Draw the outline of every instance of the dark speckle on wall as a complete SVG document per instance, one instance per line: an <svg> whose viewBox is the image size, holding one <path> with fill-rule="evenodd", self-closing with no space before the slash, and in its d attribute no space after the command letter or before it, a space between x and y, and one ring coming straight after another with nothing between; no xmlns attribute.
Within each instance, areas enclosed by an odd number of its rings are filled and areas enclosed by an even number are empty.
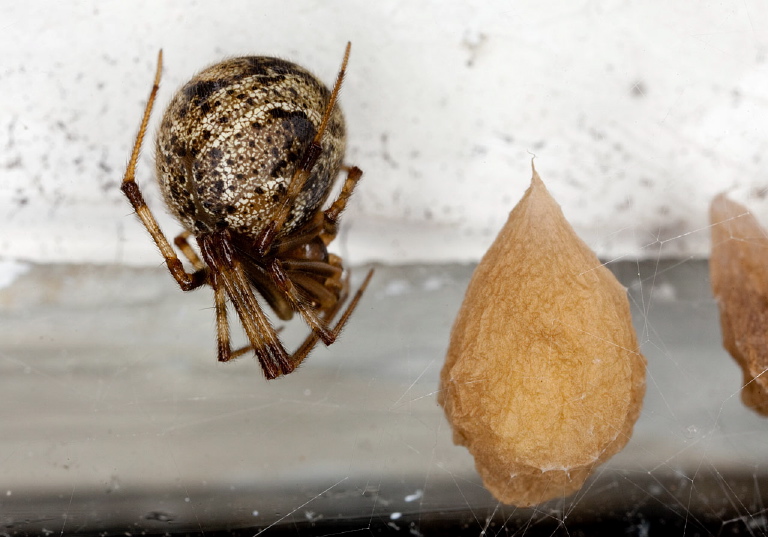
<svg viewBox="0 0 768 537"><path fill-rule="evenodd" d="M642 80L638 80L631 85L630 91L630 95L634 98L644 98L647 94L647 87Z"/></svg>

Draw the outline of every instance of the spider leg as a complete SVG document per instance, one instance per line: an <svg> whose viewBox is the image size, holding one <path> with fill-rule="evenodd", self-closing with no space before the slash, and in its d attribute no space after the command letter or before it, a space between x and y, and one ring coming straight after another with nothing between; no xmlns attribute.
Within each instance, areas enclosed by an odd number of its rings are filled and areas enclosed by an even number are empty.
<svg viewBox="0 0 768 537"><path fill-rule="evenodd" d="M332 328L328 327L329 322L324 319L312 306L311 302L301 295L284 269L279 259L273 259L267 268L269 274L277 286L284 294L295 310L299 312L313 332L326 345L330 345L335 341L357 304L372 276L373 270L371 269L338 323Z"/></svg>
<svg viewBox="0 0 768 537"><path fill-rule="evenodd" d="M287 191L283 202L271 219L271 223L265 229L257 241L260 255L265 255L285 223L296 199L304 187L322 151L321 142L336 104L346 70L352 44L348 42L340 69L323 114L322 120L312 141L307 148L294 173L288 185Z"/></svg>
<svg viewBox="0 0 768 537"><path fill-rule="evenodd" d="M224 296L222 288L236 310L251 345L230 354L230 360L252 348L261 365L265 378L272 379L291 372L300 365L320 339L328 346L336 339L356 307L371 278L373 271L369 272L361 286L334 327L328 326L346 298L348 282L341 279L340 261L334 256L323 270L329 275L328 280L342 288L337 301L325 309L317 310L313 304L312 287L301 294L278 259L274 259L265 269L264 273L279 294L295 311L299 311L312 329L312 333L293 354L287 353L269 319L259 304L244 266L237 256L228 231L224 230L213 234L197 237L204 262L210 267L211 280L216 296L217 321L220 326L220 356L225 356L229 348Z"/></svg>
<svg viewBox="0 0 768 537"><path fill-rule="evenodd" d="M211 282L214 292L214 297L216 316L218 359L219 362L227 362L240 356L253 349L253 345L248 345L234 351L231 348L225 289L220 283L214 272L212 273Z"/></svg>
<svg viewBox="0 0 768 537"><path fill-rule="evenodd" d="M337 260L339 256L333 256L333 254L328 254L328 261L320 261L308 259L287 259L283 258L281 262L285 270L290 272L305 273L310 273L314 275L338 280L340 275L343 273L343 268Z"/></svg>
<svg viewBox="0 0 768 537"><path fill-rule="evenodd" d="M293 232L285 237L281 237L278 243L273 243L273 248L272 252L275 256L279 256L291 250L308 242L314 238L320 235L324 227L324 216L322 211L317 211L311 220L300 229Z"/></svg>
<svg viewBox="0 0 768 537"><path fill-rule="evenodd" d="M331 322L349 296L349 271L345 272L341 264L341 259L330 253L327 262L292 260L283 261L283 266L294 284L311 298L320 317L327 323ZM321 284L317 277L324 278Z"/></svg>
<svg viewBox="0 0 768 537"><path fill-rule="evenodd" d="M233 305L264 373L266 379L272 379L291 372L295 369L290 356L285 349L279 339L277 333L259 304L241 263L236 257L227 230L222 232L199 237L198 241L204 261L211 268L210 272L217 288L222 288ZM226 315L221 292L217 291L217 320L220 324ZM231 359L250 349L246 348L232 353ZM225 342L228 351L228 331Z"/></svg>
<svg viewBox="0 0 768 537"><path fill-rule="evenodd" d="M216 317L218 361L223 362L229 361L232 357L228 319L227 315L225 291L218 279L215 272L212 272L211 282L214 292L214 298Z"/></svg>
<svg viewBox="0 0 768 537"><path fill-rule="evenodd" d="M330 321L338 310L340 305L344 303L348 295L349 289L349 271L345 271L340 257L329 253L326 260L305 259L297 258L281 258L283 268L299 291L309 295L314 304L314 308L320 312L326 321Z"/></svg>
<svg viewBox="0 0 768 537"><path fill-rule="evenodd" d="M342 329L355 309L365 290L373 274L373 269L370 269L363 283L354 296L341 317L332 331L335 339ZM316 332L312 331L291 357L297 367L303 360L315 346L320 338ZM323 316L323 320L329 323L331 322L341 307L348 291L349 285L348 278L342 281L344 286L342 293L342 297L332 309L326 311Z"/></svg>
<svg viewBox="0 0 768 537"><path fill-rule="evenodd" d="M324 310L320 314L325 322L329 323L332 322L341 307L348 297L350 285L348 272L343 279L339 279L339 293L338 300L330 307ZM295 355L306 357L319 340L318 336L312 330L295 352Z"/></svg>
<svg viewBox="0 0 768 537"><path fill-rule="evenodd" d="M304 225L301 230L282 239L274 248L274 253L278 255L290 250L299 245L307 242L315 236L320 236L326 246L334 240L338 232L338 221L363 173L357 166L343 168L348 173L345 182L339 195L329 208L324 211L318 211L310 222Z"/></svg>
<svg viewBox="0 0 768 537"><path fill-rule="evenodd" d="M361 177L363 172L357 166L346 167L347 177L341 191L336 199L328 209L324 211L324 228L320 235L321 238L326 245L330 244L335 238L338 233L338 220Z"/></svg>
<svg viewBox="0 0 768 537"><path fill-rule="evenodd" d="M310 296L315 305L315 309L324 312L333 308L339 303L343 302L338 292L341 291L341 286L332 284L338 283L332 279L328 279L323 284L309 274L302 272L289 271L290 278L294 284ZM327 314L322 317L327 320Z"/></svg>
<svg viewBox="0 0 768 537"><path fill-rule="evenodd" d="M162 49L158 55L158 63L153 85L147 102L138 133L136 137L130 159L123 178L121 189L128 199L140 219L158 247L164 259L169 270L178 283L182 290L187 291L198 287L204 284L207 278L207 270L198 268L194 273L187 273L172 247L161 230L145 201L135 180L135 172L139 154L147 129L149 120L160 83L162 68Z"/></svg>
<svg viewBox="0 0 768 537"><path fill-rule="evenodd" d="M338 271L337 276L329 279L326 283L326 285L339 289L339 301L344 302L348 297L350 285L349 281L350 279L350 271L344 271L341 257L334 254L329 254L328 263Z"/></svg>
<svg viewBox="0 0 768 537"><path fill-rule="evenodd" d="M188 231L184 231L177 236L174 240L174 243L179 250L184 254L196 270L204 270L205 266L203 262L192 248L188 241L188 240L191 235Z"/></svg>

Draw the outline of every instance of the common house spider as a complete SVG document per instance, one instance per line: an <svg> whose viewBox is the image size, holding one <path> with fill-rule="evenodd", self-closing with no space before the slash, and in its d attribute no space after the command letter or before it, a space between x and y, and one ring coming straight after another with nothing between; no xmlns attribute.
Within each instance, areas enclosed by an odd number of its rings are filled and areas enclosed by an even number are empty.
<svg viewBox="0 0 768 537"><path fill-rule="evenodd" d="M201 71L176 93L163 117L156 141L156 176L168 208L185 229L173 242L195 270L188 273L151 213L135 180L135 169L161 79L162 55L160 51L153 85L126 170L121 188L162 254L169 271L184 292L209 284L213 288L217 326L218 361L227 362L253 349L268 380L287 374L301 364L319 340L331 346L351 316L372 276L371 269L334 326L332 322L349 295L349 281L340 257L326 251L338 232L340 216L362 175L360 168L343 166L346 138L344 118L336 103L350 53L349 42L332 91L301 66L277 58L252 56L229 59ZM297 311L312 331L294 352L289 354L256 297L257 292L282 320L289 320ZM231 347L226 303L231 302L251 344L235 351ZM322 209L341 170L347 174L338 197L326 209ZM190 236L196 239L200 255L190 246Z"/></svg>

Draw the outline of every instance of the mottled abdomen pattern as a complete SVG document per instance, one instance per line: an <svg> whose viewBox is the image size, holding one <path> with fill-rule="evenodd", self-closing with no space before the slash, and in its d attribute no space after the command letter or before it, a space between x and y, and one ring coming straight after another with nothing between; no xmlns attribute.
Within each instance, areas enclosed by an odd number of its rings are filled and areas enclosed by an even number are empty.
<svg viewBox="0 0 768 537"><path fill-rule="evenodd" d="M317 78L300 66L280 59L268 57L241 57L224 61L205 69L179 90L172 100L163 118L156 145L157 178L169 208L186 229L195 235L227 227L240 234L255 237L270 221L281 203L293 173L320 125L330 92ZM336 105L322 141L322 151L280 234L285 235L298 228L322 205L341 166L345 149L345 127L342 113Z"/></svg>

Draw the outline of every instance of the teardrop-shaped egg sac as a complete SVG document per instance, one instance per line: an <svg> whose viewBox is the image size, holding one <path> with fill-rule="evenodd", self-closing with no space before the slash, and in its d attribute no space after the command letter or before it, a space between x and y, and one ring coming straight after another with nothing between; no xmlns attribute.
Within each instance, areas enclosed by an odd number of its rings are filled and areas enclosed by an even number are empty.
<svg viewBox="0 0 768 537"><path fill-rule="evenodd" d="M645 389L645 359L640 353L630 313L626 290L574 231L534 169L532 183L473 274L450 335L450 343L441 377L438 400L452 426L454 442L468 448L486 487L499 501L519 506L533 505L578 491L593 469L622 449L631 437L633 426L639 416Z"/></svg>
<svg viewBox="0 0 768 537"><path fill-rule="evenodd" d="M768 416L768 312L768 235L746 207L720 194L713 201L710 208L710 216L712 235L712 249L710 257L710 277L713 291L719 306L723 345L742 369L743 379L742 400L746 406L763 415Z"/></svg>

